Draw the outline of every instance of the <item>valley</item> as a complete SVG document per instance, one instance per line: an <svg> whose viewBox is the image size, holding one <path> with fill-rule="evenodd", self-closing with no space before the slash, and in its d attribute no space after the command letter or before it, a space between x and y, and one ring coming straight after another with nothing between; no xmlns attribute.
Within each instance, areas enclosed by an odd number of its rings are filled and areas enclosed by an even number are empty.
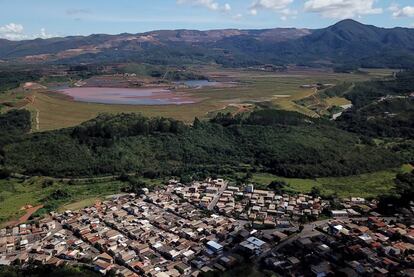
<svg viewBox="0 0 414 277"><path fill-rule="evenodd" d="M40 89L30 90L19 88L6 94L0 95L0 103L14 102L17 106L26 108L38 114L39 128L33 128L40 131L49 130L74 126L91 119L102 113L111 113L130 112L139 113L149 116L156 116L171 117L189 123L196 117L203 119L210 118L219 112L226 112L237 113L240 108L244 106L249 110L254 109L255 106L266 105L281 109L300 112L313 117L320 116L308 105L297 104L301 100L314 96L315 88L302 88L303 85L320 83L337 84L344 82L357 82L391 75L394 70L366 70L361 73L337 73L327 70L321 70L293 68L285 72L260 72L250 69L228 69L220 67L190 67L187 71L197 76L203 76L210 80L217 81L221 85L199 87L183 86L156 78L143 76L133 77L133 83L146 82L145 86L136 88L142 90L148 95L146 88L159 91L157 95L149 97L144 97L134 93L123 100L107 100L96 98L88 102L88 96L77 93L78 97L82 97L87 100L80 101L48 90ZM84 88L91 90L89 86L100 85L109 87L113 90L117 86L131 86L127 84L120 85L119 79L124 82L131 77L121 77L108 75L105 82L100 81L97 83L94 76L91 80L76 80L85 82ZM336 97L327 99L323 109L324 111L339 104L348 103L345 99ZM65 84L41 82L46 86L59 87ZM162 90L173 88L173 93L162 93ZM96 89L97 93L105 94L105 88ZM80 90L82 88L76 87L72 91ZM127 74L137 74L133 70ZM35 99L27 102L26 99ZM139 105L132 104L138 101ZM108 101L112 103L102 104Z"/></svg>
<svg viewBox="0 0 414 277"><path fill-rule="evenodd" d="M0 25L0 276L63 276L184 277L261 276L388 276L411 277L414 255L414 30L410 28L382 28L347 19L319 29L301 28L191 30L163 30L135 33L78 35L65 37L49 36L44 28L35 40L19 24ZM207 8L225 17L232 7L209 1L197 1L192 8ZM65 15L86 14L95 20L95 10L68 10ZM273 1L256 1L249 14L259 17L260 7ZM178 6L188 1L177 1Z"/></svg>

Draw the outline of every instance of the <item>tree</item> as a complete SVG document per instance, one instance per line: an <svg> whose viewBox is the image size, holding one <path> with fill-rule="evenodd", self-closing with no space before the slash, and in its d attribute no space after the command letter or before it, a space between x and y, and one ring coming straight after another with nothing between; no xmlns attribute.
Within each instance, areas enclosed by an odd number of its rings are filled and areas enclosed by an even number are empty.
<svg viewBox="0 0 414 277"><path fill-rule="evenodd" d="M282 194L284 193L284 189L287 185L287 183L283 181L273 181L268 185L268 189L274 190L276 194Z"/></svg>
<svg viewBox="0 0 414 277"><path fill-rule="evenodd" d="M135 177L129 176L128 181L128 185L123 188L124 193L125 192L132 193L138 193L136 194L142 193L142 189L147 187L148 185L147 183L139 178Z"/></svg>
<svg viewBox="0 0 414 277"><path fill-rule="evenodd" d="M316 197L320 197L321 195L321 191L319 187L314 187L316 186L312 187L310 194L312 196L315 198Z"/></svg>
<svg viewBox="0 0 414 277"><path fill-rule="evenodd" d="M250 181L253 177L253 174L249 171L248 171L243 178L243 182L246 183Z"/></svg>
<svg viewBox="0 0 414 277"><path fill-rule="evenodd" d="M187 184L191 182L192 181L192 177L189 175L185 174L185 175L180 176L180 182L183 184Z"/></svg>
<svg viewBox="0 0 414 277"><path fill-rule="evenodd" d="M194 121L193 122L193 127L196 128L200 127L201 123L201 121L197 118L199 117L195 117Z"/></svg>
<svg viewBox="0 0 414 277"><path fill-rule="evenodd" d="M11 175L11 174L10 170L3 168L1 168L0 171L0 179L6 179L10 177Z"/></svg>
<svg viewBox="0 0 414 277"><path fill-rule="evenodd" d="M42 188L45 188L53 186L54 183L52 179L45 179L42 183Z"/></svg>
<svg viewBox="0 0 414 277"><path fill-rule="evenodd" d="M398 174L394 181L396 186L395 189L395 194L391 195L385 195L380 197L379 208L380 211L387 214L391 214L395 212L396 209L402 208L406 208L410 206L410 202L414 200L414 171L409 172L411 173Z"/></svg>

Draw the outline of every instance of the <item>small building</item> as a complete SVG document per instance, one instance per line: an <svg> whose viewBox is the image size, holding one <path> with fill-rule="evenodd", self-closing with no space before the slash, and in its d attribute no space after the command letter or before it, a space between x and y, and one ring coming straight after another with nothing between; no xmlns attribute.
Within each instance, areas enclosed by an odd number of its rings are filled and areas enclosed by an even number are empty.
<svg viewBox="0 0 414 277"><path fill-rule="evenodd" d="M247 185L245 190L246 190L247 193L253 193L254 191L254 185L252 184L248 184L250 185Z"/></svg>
<svg viewBox="0 0 414 277"><path fill-rule="evenodd" d="M347 218L348 216L348 212L345 210L333 210L332 212L331 210L332 217L337 218Z"/></svg>
<svg viewBox="0 0 414 277"><path fill-rule="evenodd" d="M254 254L258 255L259 254L263 251L265 246L266 246L266 242L263 241L255 237L249 237L248 239L240 243L240 247L246 252L251 253L249 254Z"/></svg>
<svg viewBox="0 0 414 277"><path fill-rule="evenodd" d="M211 250L212 251L217 254L217 253L221 253L222 252L224 247L220 244L214 241L208 241L207 244L207 248Z"/></svg>

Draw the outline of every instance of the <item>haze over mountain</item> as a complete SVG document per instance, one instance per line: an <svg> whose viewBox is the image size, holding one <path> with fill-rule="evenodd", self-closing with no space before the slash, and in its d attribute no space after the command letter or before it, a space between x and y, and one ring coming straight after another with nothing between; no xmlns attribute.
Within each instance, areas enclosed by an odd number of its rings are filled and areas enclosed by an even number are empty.
<svg viewBox="0 0 414 277"><path fill-rule="evenodd" d="M390 29L380 28L370 25L365 25L353 20L343 20L332 26L326 28L313 30L309 29L281 28L258 30L245 30L231 29L206 31L186 30L171 30L155 31L139 34L133 34L76 36L61 38L41 39L21 41L0 40L0 60L11 62L86 63L107 62L122 62L131 61L161 64L207 63L214 62L228 66L242 66L264 64L301 64L313 66L328 66L332 64L350 66L409 68L414 67L414 29L397 27Z"/></svg>

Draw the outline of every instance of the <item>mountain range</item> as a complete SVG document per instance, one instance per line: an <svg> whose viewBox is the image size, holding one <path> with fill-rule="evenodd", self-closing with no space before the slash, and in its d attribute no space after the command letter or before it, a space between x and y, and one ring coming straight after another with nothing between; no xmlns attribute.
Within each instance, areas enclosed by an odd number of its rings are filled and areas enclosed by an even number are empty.
<svg viewBox="0 0 414 277"><path fill-rule="evenodd" d="M171 30L155 31L138 34L129 34L109 35L101 34L86 36L72 36L60 38L40 39L21 41L0 40L0 61L10 63L56 63L61 64L126 62L130 61L160 64L216 63L228 66L248 66L264 64L274 64L278 65L295 64L314 66L352 66L409 68L414 67L414 29L397 27L391 29L381 28L370 25L365 25L353 20L343 20L331 26L321 29L307 29L281 28L258 30L243 30L233 29L202 31L190 30Z"/></svg>

